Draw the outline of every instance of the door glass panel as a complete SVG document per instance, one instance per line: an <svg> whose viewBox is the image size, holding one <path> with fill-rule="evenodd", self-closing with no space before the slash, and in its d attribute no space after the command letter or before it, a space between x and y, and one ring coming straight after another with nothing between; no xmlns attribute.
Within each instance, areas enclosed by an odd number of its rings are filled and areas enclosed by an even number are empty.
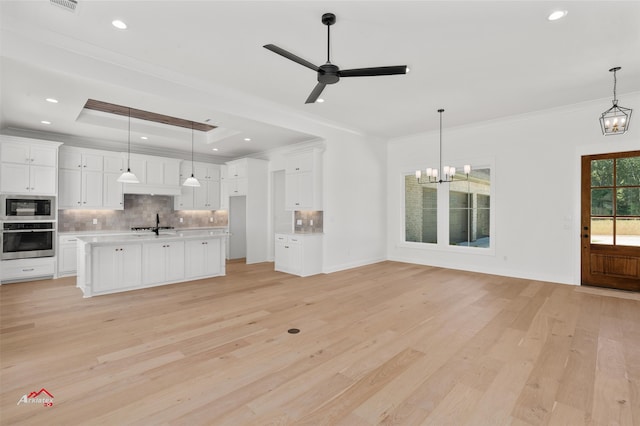
<svg viewBox="0 0 640 426"><path fill-rule="evenodd" d="M591 218L591 244L598 244L613 245L613 218Z"/></svg>
<svg viewBox="0 0 640 426"><path fill-rule="evenodd" d="M619 188L617 191L617 195L616 216L640 216L640 188Z"/></svg>
<svg viewBox="0 0 640 426"><path fill-rule="evenodd" d="M613 159L605 159L601 160L591 160L591 187L613 186Z"/></svg>
<svg viewBox="0 0 640 426"><path fill-rule="evenodd" d="M591 189L591 215L598 216L613 216L613 189Z"/></svg>
<svg viewBox="0 0 640 426"><path fill-rule="evenodd" d="M616 181L618 186L627 186L640 185L640 157L629 157L625 158L620 158L616 160Z"/></svg>
<svg viewBox="0 0 640 426"><path fill-rule="evenodd" d="M618 218L616 221L616 245L635 246L640 246L640 218Z"/></svg>

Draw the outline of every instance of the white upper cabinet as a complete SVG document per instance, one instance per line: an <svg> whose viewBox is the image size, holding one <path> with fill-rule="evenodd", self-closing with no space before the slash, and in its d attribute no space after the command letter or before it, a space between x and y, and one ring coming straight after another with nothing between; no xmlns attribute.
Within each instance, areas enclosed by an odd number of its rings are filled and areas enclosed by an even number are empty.
<svg viewBox="0 0 640 426"><path fill-rule="evenodd" d="M59 170L59 193L58 208L63 209L103 209L103 194L104 190L103 179L103 152L71 147L62 147L60 151Z"/></svg>
<svg viewBox="0 0 640 426"><path fill-rule="evenodd" d="M285 157L285 208L288 210L322 210L322 151L317 148L313 148L288 154Z"/></svg>
<svg viewBox="0 0 640 426"><path fill-rule="evenodd" d="M130 165L131 172L135 174L140 182L136 184L124 184L124 193L143 194L172 195L181 195L180 168L181 160L177 159L136 154L131 154Z"/></svg>
<svg viewBox="0 0 640 426"><path fill-rule="evenodd" d="M183 161L180 168L180 183L182 184L186 178L190 177L193 170L193 173L200 183L200 187L181 187L181 194L174 199L174 209L179 210L216 210L220 208L220 165L196 162L192 164L190 161Z"/></svg>
<svg viewBox="0 0 640 426"><path fill-rule="evenodd" d="M57 191L57 175L58 147L62 144L55 142L38 141L27 139L3 136L0 142L0 192L9 193L23 193L47 195L55 195Z"/></svg>

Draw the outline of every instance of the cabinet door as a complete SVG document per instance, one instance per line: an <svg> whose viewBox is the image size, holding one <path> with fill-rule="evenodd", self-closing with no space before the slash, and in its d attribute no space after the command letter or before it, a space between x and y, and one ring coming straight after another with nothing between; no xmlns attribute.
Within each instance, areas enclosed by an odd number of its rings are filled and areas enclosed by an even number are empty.
<svg viewBox="0 0 640 426"><path fill-rule="evenodd" d="M121 259L120 252L120 247L112 246L95 247L92 251L92 292L102 292L110 289L117 288L120 281L121 269L119 260Z"/></svg>
<svg viewBox="0 0 640 426"><path fill-rule="evenodd" d="M34 165L30 167L30 191L35 194L52 195L56 195L56 168L47 166L36 166Z"/></svg>
<svg viewBox="0 0 640 426"><path fill-rule="evenodd" d="M57 148L46 147L44 146L32 145L30 149L30 163L33 165L54 167L55 168L57 164Z"/></svg>
<svg viewBox="0 0 640 426"><path fill-rule="evenodd" d="M303 172L298 174L298 197L300 209L313 209L314 191L314 187L313 176L312 172Z"/></svg>
<svg viewBox="0 0 640 426"><path fill-rule="evenodd" d="M290 268L289 252L285 238L284 240L280 241L276 240L275 247L275 270L280 271L287 272Z"/></svg>
<svg viewBox="0 0 640 426"><path fill-rule="evenodd" d="M142 282L142 247L139 243L138 245L130 245L124 246L122 251L120 251L120 267L121 271L120 282L122 283L121 287L127 287L140 286Z"/></svg>
<svg viewBox="0 0 640 426"><path fill-rule="evenodd" d="M205 242L205 275L210 276L219 274L221 271L221 243L220 239L210 239Z"/></svg>
<svg viewBox="0 0 640 426"><path fill-rule="evenodd" d="M207 182L206 186L207 194L207 210L216 210L220 208L220 182L217 180L212 180Z"/></svg>
<svg viewBox="0 0 640 426"><path fill-rule="evenodd" d="M3 162L0 167L0 192L21 193L30 192L29 170L29 166L26 164L9 163Z"/></svg>
<svg viewBox="0 0 640 426"><path fill-rule="evenodd" d="M248 189L248 179L246 178L237 178L235 183L235 190L233 194L230 195L239 195L237 196L247 195Z"/></svg>
<svg viewBox="0 0 640 426"><path fill-rule="evenodd" d="M285 210L300 210L300 201L299 197L300 189L300 183L299 174L286 174L285 177Z"/></svg>
<svg viewBox="0 0 640 426"><path fill-rule="evenodd" d="M313 152L309 152L305 153L301 153L288 155L285 160L285 169L287 174L292 173L304 172L313 170Z"/></svg>
<svg viewBox="0 0 640 426"><path fill-rule="evenodd" d="M163 184L168 185L181 185L183 182L179 182L179 178L180 172L179 167L179 163L175 162L164 162L163 165Z"/></svg>
<svg viewBox="0 0 640 426"><path fill-rule="evenodd" d="M175 241L166 244L165 251L165 266L166 270L165 279L167 281L175 281L183 279L185 275L185 243L182 241Z"/></svg>
<svg viewBox="0 0 640 426"><path fill-rule="evenodd" d="M82 186L80 169L59 169L59 189L58 200L60 209L76 209L82 207L81 192L81 188Z"/></svg>
<svg viewBox="0 0 640 426"><path fill-rule="evenodd" d="M98 154L82 154L82 166L83 170L92 171L98 171L102 172L103 168L103 156Z"/></svg>
<svg viewBox="0 0 640 426"><path fill-rule="evenodd" d="M64 169L80 169L82 166L82 157L80 152L72 152L65 150L61 150L59 157L59 168Z"/></svg>
<svg viewBox="0 0 640 426"><path fill-rule="evenodd" d="M75 274L77 270L77 248L76 244L61 244L58 253L58 275Z"/></svg>
<svg viewBox="0 0 640 426"><path fill-rule="evenodd" d="M206 210L208 202L207 201L207 183L204 179L200 181L201 187L193 187L194 197L194 201L193 208L197 210Z"/></svg>
<svg viewBox="0 0 640 426"><path fill-rule="evenodd" d="M294 274L300 275L302 272L303 256L302 258L303 247L302 242L297 239L297 238L293 237L289 239L288 248L289 246L289 271Z"/></svg>
<svg viewBox="0 0 640 426"><path fill-rule="evenodd" d="M174 210L192 210L194 207L194 190L197 188L191 187L187 187L181 186L181 195L174 197Z"/></svg>
<svg viewBox="0 0 640 426"><path fill-rule="evenodd" d="M82 177L82 207L91 208L99 208L103 206L103 173L100 171L88 171L83 168Z"/></svg>
<svg viewBox="0 0 640 426"><path fill-rule="evenodd" d="M26 164L31 163L30 158L30 149L29 145L25 144L7 143L2 143L0 146L0 159L2 162L6 162L22 164Z"/></svg>
<svg viewBox="0 0 640 426"><path fill-rule="evenodd" d="M205 249L206 241L202 240L191 240L185 242L185 278L195 278L204 276L206 262Z"/></svg>
<svg viewBox="0 0 640 426"><path fill-rule="evenodd" d="M119 210L124 209L123 188L123 184L117 181L120 174L119 172L115 173L104 173L103 178L103 206L110 209Z"/></svg>
<svg viewBox="0 0 640 426"><path fill-rule="evenodd" d="M202 181L208 179L208 168L206 164L202 163L194 163L193 168L193 172L195 177L202 183ZM189 172L188 176L192 175L191 174L191 163L189 163Z"/></svg>
<svg viewBox="0 0 640 426"><path fill-rule="evenodd" d="M147 243L143 245L143 284L147 285L161 283L166 281L166 243Z"/></svg>
<svg viewBox="0 0 640 426"><path fill-rule="evenodd" d="M121 174L124 170L124 163L122 157L108 155L103 157L103 171L106 173L117 173Z"/></svg>
<svg viewBox="0 0 640 426"><path fill-rule="evenodd" d="M227 164L227 176L231 178L240 178L247 177L247 163L244 161L238 161L240 162L230 163Z"/></svg>
<svg viewBox="0 0 640 426"><path fill-rule="evenodd" d="M146 160L139 158L131 158L129 163L131 172L135 174L141 184L147 183L146 180ZM123 167L126 171L127 168L127 161L125 158Z"/></svg>

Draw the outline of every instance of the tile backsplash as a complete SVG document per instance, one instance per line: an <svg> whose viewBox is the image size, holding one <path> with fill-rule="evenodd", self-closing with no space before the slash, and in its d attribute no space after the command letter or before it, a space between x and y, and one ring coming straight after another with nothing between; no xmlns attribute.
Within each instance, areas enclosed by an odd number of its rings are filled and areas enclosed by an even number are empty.
<svg viewBox="0 0 640 426"><path fill-rule="evenodd" d="M171 226L177 229L182 228L191 228L217 226L228 226L228 215L226 210L208 211L177 211L173 209L174 201L172 196L124 194L124 210L58 210L58 232L106 231L104 230L122 231L129 230L133 227L155 226L156 213L160 214L160 226ZM93 219L97 219L97 224L93 224ZM182 224L180 218L184 219Z"/></svg>
<svg viewBox="0 0 640 426"><path fill-rule="evenodd" d="M323 233L323 211L294 211L294 232L299 233ZM297 223L300 221L300 224Z"/></svg>

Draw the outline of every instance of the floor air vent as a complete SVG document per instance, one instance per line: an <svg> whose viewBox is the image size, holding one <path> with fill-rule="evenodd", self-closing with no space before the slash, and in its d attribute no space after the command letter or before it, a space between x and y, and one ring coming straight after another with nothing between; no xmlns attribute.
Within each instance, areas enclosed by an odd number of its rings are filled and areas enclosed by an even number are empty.
<svg viewBox="0 0 640 426"><path fill-rule="evenodd" d="M76 0L50 0L50 3L71 12L75 12L76 9L78 5L78 1Z"/></svg>

